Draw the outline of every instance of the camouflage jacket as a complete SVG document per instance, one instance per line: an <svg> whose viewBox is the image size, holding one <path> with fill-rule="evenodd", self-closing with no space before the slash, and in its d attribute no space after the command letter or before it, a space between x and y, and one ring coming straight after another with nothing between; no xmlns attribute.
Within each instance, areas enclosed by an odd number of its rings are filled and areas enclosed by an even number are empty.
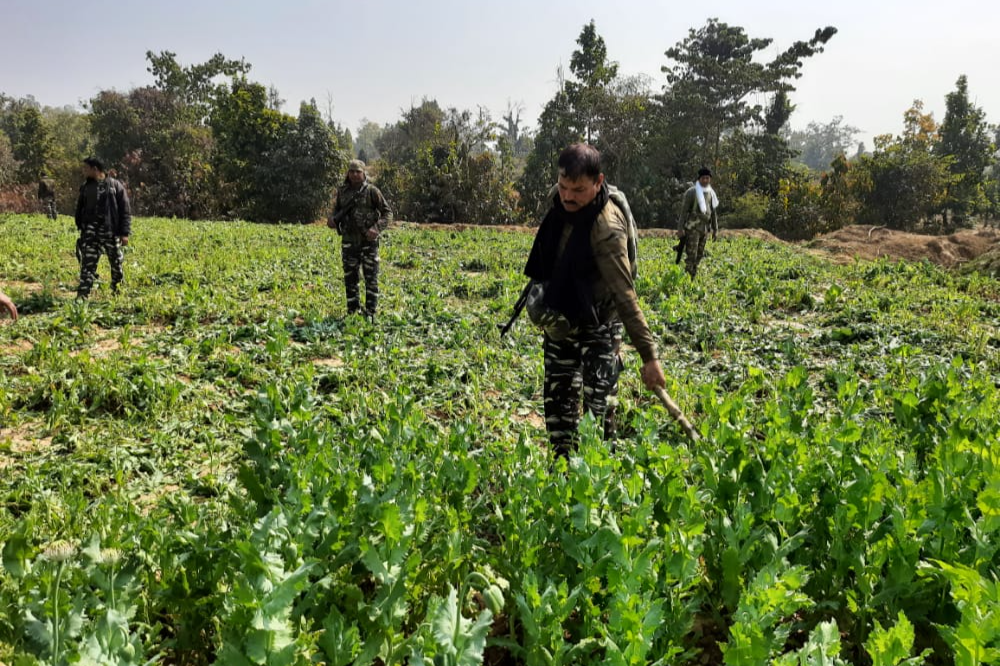
<svg viewBox="0 0 1000 666"><path fill-rule="evenodd" d="M606 323L618 317L622 321L631 341L644 362L656 359L656 348L654 339L639 305L633 277L633 269L629 257L629 221L619 206L610 199L598 215L591 230L591 245L598 272L593 284L593 297L599 320ZM560 253L564 250L573 226L565 224L560 245Z"/></svg>
<svg viewBox="0 0 1000 666"><path fill-rule="evenodd" d="M368 230L375 229L380 232L386 229L391 219L392 214L385 199L380 190L366 179L358 189L353 189L347 182L337 188L337 195L333 213L335 216L344 209L349 209L337 222L338 231L346 238L353 240L363 239Z"/></svg>
<svg viewBox="0 0 1000 666"><path fill-rule="evenodd" d="M699 209L695 187L691 186L686 191L683 197L680 215L678 221L677 230L682 231L696 229L706 232L710 231L714 233L718 233L718 214L709 197L705 196L707 212L703 213Z"/></svg>
<svg viewBox="0 0 1000 666"><path fill-rule="evenodd" d="M96 208L92 210L87 210L86 182L81 186L75 213L75 219L77 228L82 231L88 226L93 229L93 222L98 221L97 231L110 231L114 237L129 237L131 226L131 215L129 199L124 185L117 180L109 177L97 182L97 193Z"/></svg>
<svg viewBox="0 0 1000 666"><path fill-rule="evenodd" d="M39 182L37 198L40 200L55 199L55 188L54 181L48 178L43 178Z"/></svg>

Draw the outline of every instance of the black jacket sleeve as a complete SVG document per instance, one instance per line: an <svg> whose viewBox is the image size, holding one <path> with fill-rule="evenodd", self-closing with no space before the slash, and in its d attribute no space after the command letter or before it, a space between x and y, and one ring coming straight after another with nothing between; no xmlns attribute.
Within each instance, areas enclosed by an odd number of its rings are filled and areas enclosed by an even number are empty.
<svg viewBox="0 0 1000 666"><path fill-rule="evenodd" d="M75 222L77 229L82 229L83 223L83 215L85 203L85 199L84 186L81 186L75 212Z"/></svg>
<svg viewBox="0 0 1000 666"><path fill-rule="evenodd" d="M125 237L130 236L131 230L131 217L130 204L126 190L123 184L116 182L115 191L115 198L118 211L118 228L115 235L118 237Z"/></svg>

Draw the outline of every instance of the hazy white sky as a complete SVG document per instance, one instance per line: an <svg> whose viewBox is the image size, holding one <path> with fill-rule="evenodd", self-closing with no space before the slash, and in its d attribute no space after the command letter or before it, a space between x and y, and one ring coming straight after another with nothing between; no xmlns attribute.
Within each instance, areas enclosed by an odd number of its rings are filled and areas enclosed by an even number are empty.
<svg viewBox="0 0 1000 666"><path fill-rule="evenodd" d="M1000 22L1000 2L993 0L839 0L718 0L706 3L644 0L505 0L392 0L361 2L306 0L186 0L101 3L60 0L4 0L0 30L0 91L18 97L31 94L44 105L77 105L104 88L124 90L151 83L144 52L172 50L183 65L202 62L216 52L252 63L250 78L278 88L288 113L296 113L299 101L315 97L322 110L331 94L334 119L355 131L363 117L381 123L397 121L401 110L429 96L445 107L487 107L497 119L509 101L524 105L523 117L532 128L544 104L555 92L557 67L567 67L583 25L593 19L621 73L650 75L657 90L664 84L665 51L711 17L745 28L750 36L774 38L768 57L829 24L839 29L824 52L807 61L792 100L798 106L790 124L801 129L810 121L826 122L838 115L861 129L868 145L873 134L901 132L903 112L918 98L940 121L944 112L944 98L960 74L968 75L970 94L992 123L1000 121L1000 90L995 72L1000 53L995 35Z"/></svg>

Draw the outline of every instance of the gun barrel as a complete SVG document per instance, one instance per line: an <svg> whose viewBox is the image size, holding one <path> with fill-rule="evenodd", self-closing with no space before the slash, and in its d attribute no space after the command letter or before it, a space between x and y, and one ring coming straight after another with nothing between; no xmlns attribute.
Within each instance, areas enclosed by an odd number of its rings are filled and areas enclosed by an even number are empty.
<svg viewBox="0 0 1000 666"><path fill-rule="evenodd" d="M510 330L525 306L532 284L530 280L522 291L518 299L515 303L513 310L512 315L506 324L501 327L500 333L500 337L502 337Z"/></svg>

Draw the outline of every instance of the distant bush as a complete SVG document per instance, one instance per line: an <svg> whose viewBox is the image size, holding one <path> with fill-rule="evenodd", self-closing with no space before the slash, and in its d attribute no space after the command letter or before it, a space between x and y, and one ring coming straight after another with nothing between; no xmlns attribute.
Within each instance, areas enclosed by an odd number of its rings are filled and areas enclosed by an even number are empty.
<svg viewBox="0 0 1000 666"><path fill-rule="evenodd" d="M822 215L822 188L808 174L801 171L792 171L789 176L780 180L777 198L771 199L764 228L780 238L787 240L800 240L809 239L820 233L830 230Z"/></svg>
<svg viewBox="0 0 1000 666"><path fill-rule="evenodd" d="M737 197L730 203L730 211L720 217L720 227L733 229L740 228L759 228L765 226L768 210L771 204L770 198L765 194L753 191L749 191Z"/></svg>

